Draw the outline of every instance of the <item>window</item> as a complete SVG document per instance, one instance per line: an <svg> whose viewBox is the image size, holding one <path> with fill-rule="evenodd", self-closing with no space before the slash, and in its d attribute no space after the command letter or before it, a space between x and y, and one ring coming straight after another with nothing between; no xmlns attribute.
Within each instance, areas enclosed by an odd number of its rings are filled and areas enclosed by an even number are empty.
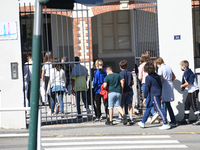
<svg viewBox="0 0 200 150"><path fill-rule="evenodd" d="M117 11L113 12L108 12L101 15L101 19L102 35L102 42L103 48L102 46L103 52L116 51L124 51L122 52L128 51L126 52L131 51L131 45L130 41L131 37L130 33L130 20L129 11Z"/></svg>

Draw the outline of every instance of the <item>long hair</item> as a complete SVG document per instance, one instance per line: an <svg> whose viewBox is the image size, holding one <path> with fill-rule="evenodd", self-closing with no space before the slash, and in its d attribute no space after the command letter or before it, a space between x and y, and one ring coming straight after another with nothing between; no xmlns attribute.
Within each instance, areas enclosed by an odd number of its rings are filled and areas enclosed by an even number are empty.
<svg viewBox="0 0 200 150"><path fill-rule="evenodd" d="M56 69L58 71L60 71L62 69L62 65L60 64L53 64L52 67ZM59 62L57 58L55 58L54 61L54 63L59 63Z"/></svg>
<svg viewBox="0 0 200 150"><path fill-rule="evenodd" d="M53 60L53 56L51 52L47 52L45 55L44 60L44 62L51 62L52 64Z"/></svg>

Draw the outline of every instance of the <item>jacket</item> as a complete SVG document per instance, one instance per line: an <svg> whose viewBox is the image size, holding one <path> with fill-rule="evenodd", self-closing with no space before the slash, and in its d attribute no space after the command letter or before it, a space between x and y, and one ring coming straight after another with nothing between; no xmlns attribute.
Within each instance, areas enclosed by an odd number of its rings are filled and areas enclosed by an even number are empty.
<svg viewBox="0 0 200 150"><path fill-rule="evenodd" d="M138 68L139 72L138 77L141 82L142 80L142 84L144 84L145 83L145 79L148 74L149 73L144 72L144 67L146 63L145 61L144 63L140 64L140 66Z"/></svg>
<svg viewBox="0 0 200 150"><path fill-rule="evenodd" d="M100 95L103 95L104 97L104 102L107 98L108 100L108 85L105 90L102 83L101 88Z"/></svg>
<svg viewBox="0 0 200 150"><path fill-rule="evenodd" d="M195 75L192 71L191 69L187 68L184 72L183 76L182 77L182 84L186 83L185 82L185 79L189 84L193 84L194 83ZM180 89L182 90L183 92L185 88L184 87Z"/></svg>
<svg viewBox="0 0 200 150"><path fill-rule="evenodd" d="M104 69L97 69L95 73L94 74L94 79L93 84L94 90L96 94L99 94L101 90L101 86L104 82L104 80L107 75L106 70Z"/></svg>
<svg viewBox="0 0 200 150"><path fill-rule="evenodd" d="M162 92L162 85L159 75L156 73L149 75L146 77L145 83L144 98L147 98L148 93L150 93L151 96L161 96Z"/></svg>

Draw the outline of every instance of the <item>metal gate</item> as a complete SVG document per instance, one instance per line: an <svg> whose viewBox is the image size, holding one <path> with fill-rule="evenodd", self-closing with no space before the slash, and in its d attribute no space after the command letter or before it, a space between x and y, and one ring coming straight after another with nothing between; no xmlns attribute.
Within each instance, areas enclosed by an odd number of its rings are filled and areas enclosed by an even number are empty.
<svg viewBox="0 0 200 150"><path fill-rule="evenodd" d="M85 122L93 120L93 99L91 85L91 64L90 41L90 30L88 12L88 8L82 5L75 4L74 10L53 9L43 8L43 15L42 20L43 24L42 43L42 51L41 84L40 91L41 95L39 100L41 112L42 124L66 123ZM24 65L25 67L26 57L31 50L32 46L32 39L34 6L30 3L19 6L20 10L21 33L22 57ZM24 93L24 103L26 107L27 95ZM62 75L63 71L65 74L65 83L62 82L64 78ZM29 121L29 115L27 112L27 125ZM31 67L31 63L27 65L30 70ZM74 91L71 89L74 84ZM79 109L79 100L80 102L80 112ZM48 91L48 95L44 94ZM83 89L78 89L79 87Z"/></svg>
<svg viewBox="0 0 200 150"><path fill-rule="evenodd" d="M158 30L157 10L157 0L135 0L135 8L133 9L134 25L134 32L135 58L135 62L136 66L140 66L140 59L142 54L148 51L152 60L159 56L159 49ZM141 83L139 79L137 79L137 104L136 108L138 108L142 109L142 99L143 101L142 88Z"/></svg>
<svg viewBox="0 0 200 150"><path fill-rule="evenodd" d="M138 66L140 64L139 60L141 56L144 52L148 51L150 52L150 56L153 60L154 59L159 56L159 49L158 30L157 11L157 4L156 0L149 0L149 2L148 3L143 1L144 0L136 0L135 3L135 8L133 9L134 17L134 24L135 38L134 36L135 42L135 61Z"/></svg>

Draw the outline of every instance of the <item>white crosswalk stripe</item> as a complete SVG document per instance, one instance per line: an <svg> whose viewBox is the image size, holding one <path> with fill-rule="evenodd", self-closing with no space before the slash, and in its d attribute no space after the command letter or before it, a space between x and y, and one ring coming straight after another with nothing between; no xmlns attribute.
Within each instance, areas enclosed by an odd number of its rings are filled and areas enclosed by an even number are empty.
<svg viewBox="0 0 200 150"><path fill-rule="evenodd" d="M83 137L66 137L60 138L56 137L52 138L42 138L42 146L44 150L107 150L114 149L112 150L131 149L163 149L161 148L170 149L181 149L188 148L186 145L180 144L180 142L176 140L172 140L170 136L168 135L141 135L137 136L97 136L89 137L91 136Z"/></svg>

